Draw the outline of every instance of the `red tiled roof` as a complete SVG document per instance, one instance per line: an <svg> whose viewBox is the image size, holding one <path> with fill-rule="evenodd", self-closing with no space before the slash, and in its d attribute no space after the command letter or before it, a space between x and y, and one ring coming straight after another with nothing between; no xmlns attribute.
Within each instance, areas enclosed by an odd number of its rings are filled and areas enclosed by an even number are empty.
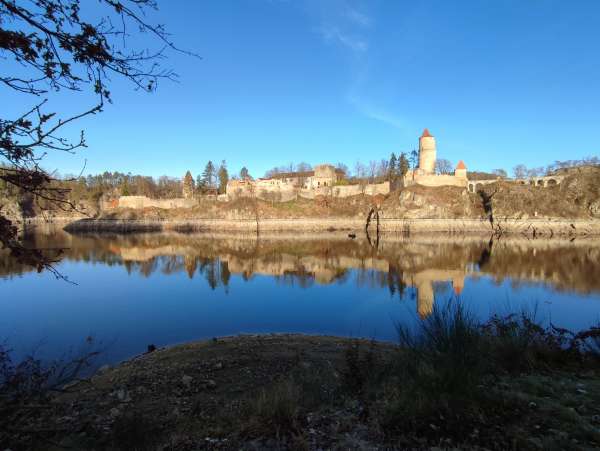
<svg viewBox="0 0 600 451"><path fill-rule="evenodd" d="M456 168L457 169L467 169L466 166L462 160L460 160Z"/></svg>
<svg viewBox="0 0 600 451"><path fill-rule="evenodd" d="M432 137L432 136L427 128L425 128L421 137Z"/></svg>

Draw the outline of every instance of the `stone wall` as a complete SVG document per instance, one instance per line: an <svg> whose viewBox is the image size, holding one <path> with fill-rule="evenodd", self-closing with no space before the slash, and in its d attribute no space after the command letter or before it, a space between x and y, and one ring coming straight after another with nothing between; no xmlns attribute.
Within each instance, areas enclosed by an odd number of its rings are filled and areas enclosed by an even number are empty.
<svg viewBox="0 0 600 451"><path fill-rule="evenodd" d="M415 184L419 184L425 186L437 187L438 186L456 186L466 188L468 181L466 177L457 177L453 175L428 175L414 174L414 177L410 171L404 179L405 186L410 186Z"/></svg>
<svg viewBox="0 0 600 451"><path fill-rule="evenodd" d="M155 208L168 209L187 208L191 208L197 205L197 201L193 199L178 198L170 199L152 199L145 196L122 196L117 199L117 203L113 202L113 208L122 208L141 209L154 207Z"/></svg>
<svg viewBox="0 0 600 451"><path fill-rule="evenodd" d="M387 195L391 190L389 181L377 184L359 185L345 185L323 186L310 189L296 188L286 184L276 185L263 185L254 189L248 184L232 184L231 187L236 189L228 189L229 200L239 197L252 197L254 194L258 199L280 202L284 202L293 200L299 197L307 199L313 199L318 196L329 196L341 198L364 194L373 196L379 194Z"/></svg>
<svg viewBox="0 0 600 451"><path fill-rule="evenodd" d="M256 219L199 219L158 221L160 220L82 220L73 222L66 227L66 231L118 231L122 232L146 230L177 230L181 228L200 231L241 231L256 232L258 226L259 231L284 231L307 232L341 230L364 234L366 217L347 218L304 218L282 219L259 218L258 223ZM468 233L489 233L500 230L504 233L538 237L571 236L600 236L600 220L530 219L506 219L494 222L494 230L487 219L429 219L421 218L409 219L381 218L379 230L383 232L398 232L408 235L412 233L435 232ZM375 221L372 221L370 231L375 234Z"/></svg>

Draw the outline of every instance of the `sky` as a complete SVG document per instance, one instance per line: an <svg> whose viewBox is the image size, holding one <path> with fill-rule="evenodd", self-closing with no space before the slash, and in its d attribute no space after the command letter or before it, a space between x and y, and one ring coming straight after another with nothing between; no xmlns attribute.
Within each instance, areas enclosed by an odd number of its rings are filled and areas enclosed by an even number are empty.
<svg viewBox="0 0 600 451"><path fill-rule="evenodd" d="M457 163L461 158L470 170L510 169L521 162L531 168L562 160L599 155L600 106L600 0L525 0L397 0L210 0L203 1L161 0L159 11L147 17L166 25L178 46L201 55L200 59L173 52L164 64L179 74L178 82L162 82L155 93L136 92L128 82L114 78L112 88L113 104L106 106L103 113L79 122L72 129L73 134L84 127L88 148L77 154L48 154L43 165L62 174L97 173L109 170L156 176L181 176L188 170L197 176L208 162L226 160L231 174L246 166L253 176L262 176L267 168L303 161L313 164L342 162L352 168L358 159L364 163L416 148L420 134L426 126L437 139L438 157ZM89 97L66 95L52 99L61 111L76 111L88 105ZM32 102L26 97L0 91L6 111L16 110Z"/></svg>

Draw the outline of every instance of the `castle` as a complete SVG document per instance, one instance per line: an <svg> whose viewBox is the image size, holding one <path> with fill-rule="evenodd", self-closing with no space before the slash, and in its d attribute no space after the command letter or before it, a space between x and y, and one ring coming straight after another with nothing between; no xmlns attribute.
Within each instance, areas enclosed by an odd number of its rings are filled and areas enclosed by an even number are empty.
<svg viewBox="0 0 600 451"><path fill-rule="evenodd" d="M428 129L425 129L419 140L419 164L417 168L408 171L403 178L403 185L406 186L417 184L425 186L444 186L448 185L462 187L466 187L468 182L467 177L467 169L462 159L457 165L453 175L449 174L436 174L436 169L437 153L435 137L431 135Z"/></svg>
<svg viewBox="0 0 600 451"><path fill-rule="evenodd" d="M361 194L388 194L391 189L390 182L375 184L359 184L349 185L340 183L345 177L345 173L329 164L318 165L311 171L280 173L268 178L237 180L228 181L226 191L228 199L239 197L257 197L280 201L289 200L298 197L312 198L318 195L332 195L336 197L346 197ZM435 138L426 128L419 140L419 162L418 167L408 171L400 181L403 186L408 186L417 184L427 186L455 186L467 188L467 169L463 161L459 162L453 174L436 174L437 151Z"/></svg>
<svg viewBox="0 0 600 451"><path fill-rule="evenodd" d="M314 170L297 172L279 173L267 178L236 180L230 180L227 185L226 192L228 199L240 197L256 197L264 199L283 201L294 199L298 197L311 198L321 195L325 196L346 197L362 194L374 195L379 194L388 194L390 190L390 181L376 184L356 185L339 184L345 179L345 172L329 164L315 165Z"/></svg>

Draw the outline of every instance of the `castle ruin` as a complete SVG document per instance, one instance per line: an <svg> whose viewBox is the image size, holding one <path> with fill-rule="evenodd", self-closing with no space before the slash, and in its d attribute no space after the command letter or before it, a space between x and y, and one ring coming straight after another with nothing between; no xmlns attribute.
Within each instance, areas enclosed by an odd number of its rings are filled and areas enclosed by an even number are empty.
<svg viewBox="0 0 600 451"><path fill-rule="evenodd" d="M466 187L468 182L467 177L467 167L461 159L457 165L453 174L436 174L436 166L437 156L436 141L434 136L430 134L429 130L426 128L419 139L419 163L418 167L408 171L403 178L404 187L416 184L427 186L451 186Z"/></svg>

